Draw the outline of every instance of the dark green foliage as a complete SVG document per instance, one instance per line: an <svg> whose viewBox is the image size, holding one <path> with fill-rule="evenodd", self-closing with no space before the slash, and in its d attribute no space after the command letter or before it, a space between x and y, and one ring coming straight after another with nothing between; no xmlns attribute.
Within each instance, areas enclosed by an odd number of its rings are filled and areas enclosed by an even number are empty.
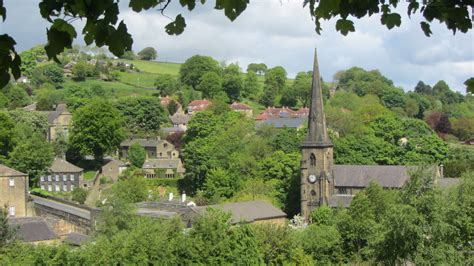
<svg viewBox="0 0 474 266"><path fill-rule="evenodd" d="M203 99L204 98L213 99L217 98L221 95L223 94L222 82L223 82L221 77L215 72L208 72L203 75L201 80L196 89L202 92Z"/></svg>
<svg viewBox="0 0 474 266"><path fill-rule="evenodd" d="M138 143L133 143L130 147L128 151L128 158L131 164L136 167L139 168L143 167L146 157L146 152L144 148Z"/></svg>
<svg viewBox="0 0 474 266"><path fill-rule="evenodd" d="M0 255L2 250L2 249L13 240L14 240L16 232L15 228L8 224L8 213L7 208L1 207L0 208Z"/></svg>
<svg viewBox="0 0 474 266"><path fill-rule="evenodd" d="M45 172L47 168L51 166L54 156L52 145L45 140L44 136L33 132L32 129L28 126L20 130L25 134L17 139L17 143L14 149L9 154L8 165L13 168L29 175L30 185L32 187L36 186L38 177Z"/></svg>
<svg viewBox="0 0 474 266"><path fill-rule="evenodd" d="M39 112L31 112L21 109L15 109L17 110L8 111L13 120L17 125L21 124L25 124L29 126L33 131L38 133L43 136L46 136L49 126L46 114Z"/></svg>
<svg viewBox="0 0 474 266"><path fill-rule="evenodd" d="M59 65L55 63L51 63L44 66L35 68L32 72L31 79L31 83L36 86L40 86L46 83L50 83L55 85L56 87L60 87L61 83L65 82L64 76L64 72L63 68Z"/></svg>
<svg viewBox="0 0 474 266"><path fill-rule="evenodd" d="M221 71L221 69L218 62L211 57L207 56L196 55L187 59L184 64L181 65L180 72L180 80L184 85L188 85L195 89L196 89L198 85L201 81L204 74L208 72L214 72L219 74Z"/></svg>
<svg viewBox="0 0 474 266"><path fill-rule="evenodd" d="M86 200L88 194L87 190L81 187L77 187L73 189L71 193L72 200L80 204L84 204L84 203Z"/></svg>
<svg viewBox="0 0 474 266"><path fill-rule="evenodd" d="M228 97L231 102L238 101L241 99L241 92L243 88L243 83L242 74L239 66L235 64L231 64L225 68L223 72L223 81L222 86Z"/></svg>
<svg viewBox="0 0 474 266"><path fill-rule="evenodd" d="M261 86L258 82L256 73L252 71L248 71L248 72L244 81L242 91L242 95L243 97L248 98L255 100L257 99L261 92Z"/></svg>
<svg viewBox="0 0 474 266"><path fill-rule="evenodd" d="M265 72L264 93L266 93L268 90L275 94L281 93L285 85L287 77L287 73L285 69L280 66L278 66L273 68L269 69Z"/></svg>
<svg viewBox="0 0 474 266"><path fill-rule="evenodd" d="M125 120L125 125L128 130L133 133L137 133L141 132L150 133L157 132L161 127L161 125L167 121L167 113L162 106L158 98L142 96L143 97L129 97L121 98L115 105Z"/></svg>
<svg viewBox="0 0 474 266"><path fill-rule="evenodd" d="M151 179L146 179L147 183L151 186L155 186L174 187L178 187L182 178L155 178Z"/></svg>
<svg viewBox="0 0 474 266"><path fill-rule="evenodd" d="M14 145L15 132L14 129L14 122L8 113L4 112L0 112L0 161L3 161L11 150L13 149Z"/></svg>
<svg viewBox="0 0 474 266"><path fill-rule="evenodd" d="M31 102L30 98L23 87L19 85L11 85L11 84L4 87L3 86L2 92L6 97L8 100L8 106L6 106L10 109L13 109L26 106Z"/></svg>
<svg viewBox="0 0 474 266"><path fill-rule="evenodd" d="M156 88L161 96L168 96L172 95L177 91L178 87L178 82L176 78L168 74L164 74L166 75L161 75L156 79L155 84Z"/></svg>
<svg viewBox="0 0 474 266"><path fill-rule="evenodd" d="M152 47L147 47L143 49L137 54L139 58L139 59L144 60L150 61L151 60L155 60L157 57L157 51Z"/></svg>
<svg viewBox="0 0 474 266"><path fill-rule="evenodd" d="M76 110L73 116L74 126L70 138L71 146L80 151L81 155L94 155L96 160L101 161L104 155L110 152L114 152L124 137L124 134L122 129L123 119L119 111L108 102L104 100L97 99Z"/></svg>
<svg viewBox="0 0 474 266"><path fill-rule="evenodd" d="M267 68L266 64L262 63L252 63L248 65L247 69L247 73L253 72L254 73L258 75L262 75L266 73Z"/></svg>
<svg viewBox="0 0 474 266"><path fill-rule="evenodd" d="M341 238L340 234L335 226L321 225L312 224L301 233L301 240L303 249L306 254L311 254L316 264L336 264L341 262L343 258L343 254L341 244Z"/></svg>

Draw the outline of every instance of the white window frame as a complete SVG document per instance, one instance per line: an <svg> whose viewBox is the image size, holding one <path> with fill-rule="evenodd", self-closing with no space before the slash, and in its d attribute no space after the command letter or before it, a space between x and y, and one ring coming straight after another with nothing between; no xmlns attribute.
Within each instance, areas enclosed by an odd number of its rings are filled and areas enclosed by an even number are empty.
<svg viewBox="0 0 474 266"><path fill-rule="evenodd" d="M41 182L44 182L45 181L45 177L43 176L40 177Z"/></svg>
<svg viewBox="0 0 474 266"><path fill-rule="evenodd" d="M63 191L66 192L68 191L67 186L66 184L63 184Z"/></svg>
<svg viewBox="0 0 474 266"><path fill-rule="evenodd" d="M56 174L55 177L55 181L58 182L59 182L59 174Z"/></svg>
<svg viewBox="0 0 474 266"><path fill-rule="evenodd" d="M48 175L48 181L51 182L52 180L52 179L51 175Z"/></svg>
<svg viewBox="0 0 474 266"><path fill-rule="evenodd" d="M15 206L9 206L8 208L8 212L9 216L15 216L16 212Z"/></svg>
<svg viewBox="0 0 474 266"><path fill-rule="evenodd" d="M41 190L45 190L45 187L42 183L41 188Z"/></svg>
<svg viewBox="0 0 474 266"><path fill-rule="evenodd" d="M72 183L70 186L70 191L73 191L74 189L74 185Z"/></svg>
<svg viewBox="0 0 474 266"><path fill-rule="evenodd" d="M58 192L60 191L60 187L57 183L55 186L55 191Z"/></svg>
<svg viewBox="0 0 474 266"><path fill-rule="evenodd" d="M70 174L70 181L74 181L75 177L74 174Z"/></svg>
<svg viewBox="0 0 474 266"><path fill-rule="evenodd" d="M14 187L15 185L15 178L9 178L9 187Z"/></svg>
<svg viewBox="0 0 474 266"><path fill-rule="evenodd" d="M67 174L63 174L63 181L67 181Z"/></svg>
<svg viewBox="0 0 474 266"><path fill-rule="evenodd" d="M50 183L48 186L48 191L51 192L52 192L52 186Z"/></svg>

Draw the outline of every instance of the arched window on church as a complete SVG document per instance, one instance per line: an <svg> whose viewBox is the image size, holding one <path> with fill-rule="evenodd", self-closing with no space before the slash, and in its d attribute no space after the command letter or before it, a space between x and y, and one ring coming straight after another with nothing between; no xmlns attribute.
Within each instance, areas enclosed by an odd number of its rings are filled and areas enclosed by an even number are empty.
<svg viewBox="0 0 474 266"><path fill-rule="evenodd" d="M310 158L310 162L311 166L316 166L316 158L314 154L315 153L311 153Z"/></svg>

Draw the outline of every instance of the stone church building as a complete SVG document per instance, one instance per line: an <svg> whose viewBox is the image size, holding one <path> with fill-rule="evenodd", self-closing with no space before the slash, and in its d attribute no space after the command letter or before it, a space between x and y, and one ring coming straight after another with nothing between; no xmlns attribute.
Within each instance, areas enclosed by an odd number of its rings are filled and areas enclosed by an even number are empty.
<svg viewBox="0 0 474 266"><path fill-rule="evenodd" d="M409 178L409 172L411 167L396 165L385 166L379 165L334 165L333 158L333 144L328 135L325 116L322 96L321 81L316 51L315 52L311 100L308 121L308 133L306 138L301 145L302 154L301 167L301 215L308 221L312 211L319 206L326 205L333 207L348 207L354 195L359 191L365 188L372 182L377 183L383 187L389 189L400 189ZM433 167L435 180L442 176L442 171L437 167ZM442 177L439 181L440 186L445 183Z"/></svg>

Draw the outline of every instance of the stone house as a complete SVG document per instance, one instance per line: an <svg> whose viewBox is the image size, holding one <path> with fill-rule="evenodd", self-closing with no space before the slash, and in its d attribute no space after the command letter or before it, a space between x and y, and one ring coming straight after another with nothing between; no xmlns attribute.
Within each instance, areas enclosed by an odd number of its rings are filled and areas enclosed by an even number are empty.
<svg viewBox="0 0 474 266"><path fill-rule="evenodd" d="M161 140L160 137L156 137L152 138L141 139L137 138L130 138L125 140L121 142L120 147L120 154L121 158L128 159L128 151L130 147L133 143L138 143L145 149L148 159L174 159L179 158L179 152L175 149L174 145L169 142L165 140Z"/></svg>
<svg viewBox="0 0 474 266"><path fill-rule="evenodd" d="M178 178L182 177L185 172L185 170L181 161L178 157L173 159L148 159L144 162L143 169L145 172L145 178Z"/></svg>
<svg viewBox="0 0 474 266"><path fill-rule="evenodd" d="M72 125L72 115L67 109L66 104L58 104L55 111L51 111L47 112L48 121L49 127L47 134L48 141L54 141L61 132L67 139Z"/></svg>
<svg viewBox="0 0 474 266"><path fill-rule="evenodd" d="M242 103L233 102L230 106L231 110L242 113L247 117L250 118L253 116L253 112L251 108L247 105Z"/></svg>
<svg viewBox="0 0 474 266"><path fill-rule="evenodd" d="M205 99L203 100L196 100L189 102L187 110L188 110L188 114L192 115L196 113L197 112L202 111L208 108L212 103L212 102Z"/></svg>
<svg viewBox="0 0 474 266"><path fill-rule="evenodd" d="M184 131L188 130L187 129L187 125L190 119L190 115L179 113L178 112L171 116L169 116L169 118L173 125L173 128L178 128L183 130Z"/></svg>
<svg viewBox="0 0 474 266"><path fill-rule="evenodd" d="M118 180L119 175L129 167L129 164L123 162L119 160L112 159L101 168L101 173L102 175L110 178L113 180Z"/></svg>
<svg viewBox="0 0 474 266"><path fill-rule="evenodd" d="M28 179L27 175L16 170L8 167L4 165L0 164L0 206L3 208L5 205L7 207L8 215L12 217L22 217L27 216L27 207L28 185Z"/></svg>
<svg viewBox="0 0 474 266"><path fill-rule="evenodd" d="M41 189L51 192L69 192L73 190L73 189L82 185L83 173L83 169L72 164L63 159L55 158L52 164L46 173L40 177L39 185Z"/></svg>

